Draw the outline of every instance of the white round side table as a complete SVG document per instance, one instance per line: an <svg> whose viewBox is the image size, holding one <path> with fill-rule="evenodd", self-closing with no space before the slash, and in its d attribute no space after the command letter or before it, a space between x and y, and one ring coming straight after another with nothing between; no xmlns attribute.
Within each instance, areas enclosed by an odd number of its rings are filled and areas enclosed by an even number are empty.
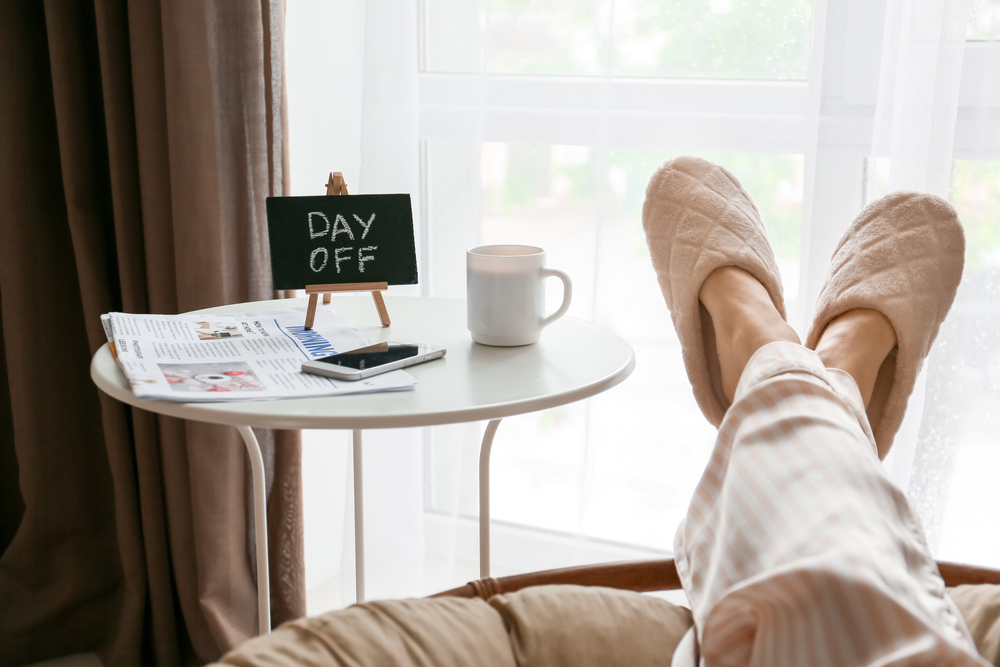
<svg viewBox="0 0 1000 667"><path fill-rule="evenodd" d="M472 342L466 326L466 301L450 299L407 297L385 297L393 325L382 328L370 296L335 296L331 305L374 342L386 341L419 342L447 347L445 358L407 368L418 383L414 390L315 398L223 403L181 403L139 399L134 395L105 344L95 353L91 366L91 377L99 389L120 401L155 413L192 420L237 426L245 442L252 468L257 568L259 623L261 635L270 631L269 591L263 458L252 428L303 429L351 429L353 433L357 600L364 601L364 547L362 429L412 427L489 420L480 450L480 577L490 576L489 470L492 442L502 418L564 405L596 395L624 381L634 370L635 356L627 341L599 326L566 316L547 327L538 343L520 347L490 347ZM238 312L305 306L305 298L244 303L207 309L198 312Z"/></svg>

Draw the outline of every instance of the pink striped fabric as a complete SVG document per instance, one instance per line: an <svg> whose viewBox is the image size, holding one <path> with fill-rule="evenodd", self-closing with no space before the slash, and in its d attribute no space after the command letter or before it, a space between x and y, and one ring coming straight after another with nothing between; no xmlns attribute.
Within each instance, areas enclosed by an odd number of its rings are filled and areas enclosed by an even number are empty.
<svg viewBox="0 0 1000 667"><path fill-rule="evenodd" d="M714 450L675 539L675 559L694 614L696 635L688 636L674 657L674 666L702 664L708 666L806 667L882 665L983 665L960 615L948 596L905 495L888 479L879 461L860 393L851 376L842 371L824 368L817 354L799 345L777 341L760 349L749 362L719 432Z"/></svg>

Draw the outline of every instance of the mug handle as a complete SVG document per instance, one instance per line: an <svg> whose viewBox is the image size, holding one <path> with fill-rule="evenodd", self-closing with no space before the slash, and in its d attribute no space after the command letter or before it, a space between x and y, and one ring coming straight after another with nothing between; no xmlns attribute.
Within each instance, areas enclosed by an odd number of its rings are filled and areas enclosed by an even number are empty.
<svg viewBox="0 0 1000 667"><path fill-rule="evenodd" d="M545 327L561 317L566 313L571 303L572 295L572 283L570 278L565 272L558 270L542 268L540 274L543 281L549 277L557 277L562 281L564 289L563 300L561 305L555 312L541 320L541 327Z"/></svg>

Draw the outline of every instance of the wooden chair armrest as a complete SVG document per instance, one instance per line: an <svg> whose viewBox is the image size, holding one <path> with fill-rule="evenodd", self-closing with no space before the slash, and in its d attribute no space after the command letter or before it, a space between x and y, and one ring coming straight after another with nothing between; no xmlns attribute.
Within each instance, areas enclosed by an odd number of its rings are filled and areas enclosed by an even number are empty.
<svg viewBox="0 0 1000 667"><path fill-rule="evenodd" d="M552 584L572 584L588 586L602 586L639 592L680 589L681 585L673 559L646 561L633 561L563 568L503 577L497 579L491 578L475 581L458 588L436 594L430 597L456 596L461 597L481 597L486 600L493 595L512 592L532 586Z"/></svg>
<svg viewBox="0 0 1000 667"><path fill-rule="evenodd" d="M664 560L634 561L563 568L510 576L477 580L460 587L436 594L429 597L478 597L487 600L494 595L513 592L532 586L552 584L572 584L588 586L601 586L639 592L673 590L682 588L673 558ZM1000 584L1000 570L938 560L939 572L948 587L964 584Z"/></svg>
<svg viewBox="0 0 1000 667"><path fill-rule="evenodd" d="M937 561L938 569L947 587L951 587L966 584L1000 584L1000 570L991 568L944 561Z"/></svg>

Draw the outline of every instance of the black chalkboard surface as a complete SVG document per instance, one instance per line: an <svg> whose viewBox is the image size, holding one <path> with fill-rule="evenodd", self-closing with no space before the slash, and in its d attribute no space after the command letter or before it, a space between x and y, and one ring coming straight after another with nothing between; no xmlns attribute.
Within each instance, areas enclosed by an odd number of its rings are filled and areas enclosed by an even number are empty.
<svg viewBox="0 0 1000 667"><path fill-rule="evenodd" d="M369 194L359 195L284 197L267 197L266 203L273 281L275 290L297 289L316 284L386 282L390 285L416 284L418 280L411 203L409 194Z"/></svg>

